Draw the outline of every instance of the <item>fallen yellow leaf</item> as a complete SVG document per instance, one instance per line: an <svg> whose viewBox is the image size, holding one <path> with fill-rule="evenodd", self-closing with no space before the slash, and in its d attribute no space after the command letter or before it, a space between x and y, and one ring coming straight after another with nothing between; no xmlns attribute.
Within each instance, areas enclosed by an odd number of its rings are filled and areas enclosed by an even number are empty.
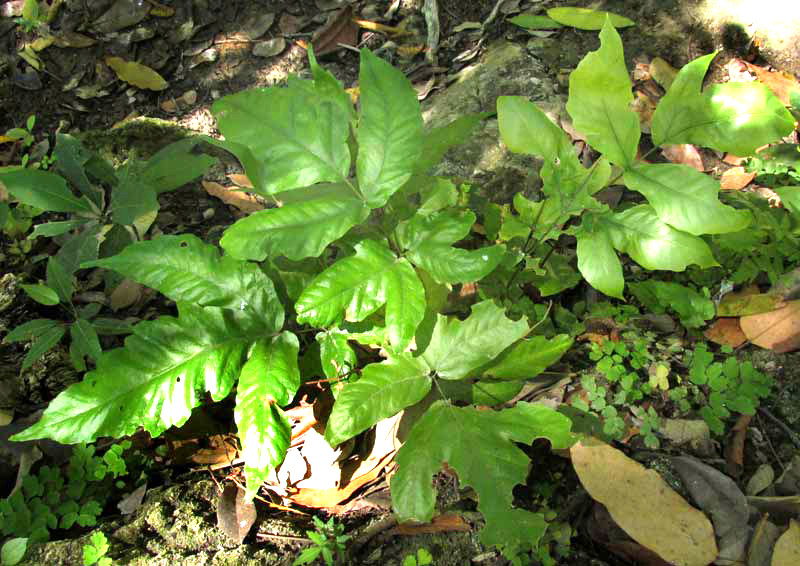
<svg viewBox="0 0 800 566"><path fill-rule="evenodd" d="M140 88L157 91L165 90L169 84L154 70L137 62L127 61L119 57L105 57L105 63L114 70L119 79L132 85Z"/></svg>

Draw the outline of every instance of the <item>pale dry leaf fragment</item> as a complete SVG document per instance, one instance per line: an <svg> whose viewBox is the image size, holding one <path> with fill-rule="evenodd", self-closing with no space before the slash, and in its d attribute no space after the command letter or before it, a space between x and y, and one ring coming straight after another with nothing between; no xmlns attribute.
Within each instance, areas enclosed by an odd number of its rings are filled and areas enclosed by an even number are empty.
<svg viewBox="0 0 800 566"><path fill-rule="evenodd" d="M255 196L234 188L222 186L218 183L209 181L203 181L202 185L207 192L211 195L218 198L227 204L235 207L245 213L250 213L264 209L264 205L259 202Z"/></svg>
<svg viewBox="0 0 800 566"><path fill-rule="evenodd" d="M656 82L666 90L668 90L679 71L663 59L659 57L655 57L650 63L649 69L650 75Z"/></svg>
<svg viewBox="0 0 800 566"><path fill-rule="evenodd" d="M168 84L161 75L151 68L136 62L131 61L127 61L119 57L105 57L105 63L114 70L120 80L137 87L155 91L160 91L167 88Z"/></svg>
<svg viewBox="0 0 800 566"><path fill-rule="evenodd" d="M570 451L572 462L582 484L594 499L606 506L613 518L625 532L640 544L658 554L661 558L678 566L707 566L718 556L712 525L705 515L691 506L678 494L668 486L657 472L648 469L626 456L620 451L594 438L588 438L573 445Z"/></svg>
<svg viewBox="0 0 800 566"><path fill-rule="evenodd" d="M800 563L800 523L795 520L791 520L788 528L778 539L775 545L772 558L771 566L795 566Z"/></svg>
<svg viewBox="0 0 800 566"><path fill-rule="evenodd" d="M129 515L136 511L140 507L147 489L147 484L143 484L123 498L117 505L118 508L123 515Z"/></svg>
<svg viewBox="0 0 800 566"><path fill-rule="evenodd" d="M724 190L740 190L750 184L755 177L756 173L754 172L746 172L743 166L737 166L727 170L722 175L720 181L720 187Z"/></svg>
<svg viewBox="0 0 800 566"><path fill-rule="evenodd" d="M691 144L680 144L676 145L668 145L662 146L662 154L671 162L690 166L698 171L703 172L704 168L702 157L696 147Z"/></svg>
<svg viewBox="0 0 800 566"><path fill-rule="evenodd" d="M718 318L703 334L709 340L715 343L723 345L727 345L735 348L740 346L746 342L747 338L742 331L738 319L731 317Z"/></svg>
<svg viewBox="0 0 800 566"><path fill-rule="evenodd" d="M746 337L754 344L766 349L770 349L777 353L786 353L797 349L800 345L800 300L794 300L786 303L780 308L766 313L744 316L740 318L740 326Z"/></svg>

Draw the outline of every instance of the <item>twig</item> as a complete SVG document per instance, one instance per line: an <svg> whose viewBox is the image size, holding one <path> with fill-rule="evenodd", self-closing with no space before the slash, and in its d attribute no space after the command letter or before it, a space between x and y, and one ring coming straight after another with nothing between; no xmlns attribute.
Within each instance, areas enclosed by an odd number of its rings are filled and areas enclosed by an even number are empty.
<svg viewBox="0 0 800 566"><path fill-rule="evenodd" d="M758 407L758 412L765 416L785 432L788 437L795 447L800 448L800 440L798 440L797 433L790 428L783 422L771 413L768 409L762 407Z"/></svg>

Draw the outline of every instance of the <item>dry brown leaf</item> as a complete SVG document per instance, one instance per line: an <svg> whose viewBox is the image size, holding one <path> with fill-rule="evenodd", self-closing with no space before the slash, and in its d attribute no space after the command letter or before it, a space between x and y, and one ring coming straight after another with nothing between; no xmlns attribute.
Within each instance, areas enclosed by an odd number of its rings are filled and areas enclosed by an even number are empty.
<svg viewBox="0 0 800 566"><path fill-rule="evenodd" d="M332 15L323 27L313 34L311 42L314 48L315 55L319 56L339 50L341 48L339 44L354 46L358 43L358 26L353 20L352 6L348 5L338 12Z"/></svg>
<svg viewBox="0 0 800 566"><path fill-rule="evenodd" d="M702 158L696 147L691 144L679 144L677 145L668 145L662 146L661 152L670 162L687 165L701 172L705 171Z"/></svg>
<svg viewBox="0 0 800 566"><path fill-rule="evenodd" d="M739 157L729 153L724 156L722 161L727 164L735 166L739 166L743 162L745 158Z"/></svg>
<svg viewBox="0 0 800 566"><path fill-rule="evenodd" d="M800 91L800 83L795 77L788 73L776 71L770 71L765 68L750 63L746 63L748 69L755 74L758 80L769 88L781 101L786 106L790 106L790 92L795 91Z"/></svg>
<svg viewBox="0 0 800 566"><path fill-rule="evenodd" d="M657 553L661 558L679 566L706 566L717 558L717 548L712 525L705 515L690 505L678 494L668 486L657 472L647 469L618 450L596 439L589 437L573 445L570 451L572 462L582 484L593 498L607 507L610 514L625 532L640 544ZM612 476L616 481L609 481Z"/></svg>
<svg viewBox="0 0 800 566"><path fill-rule="evenodd" d="M215 182L207 181L202 181L202 185L209 194L218 198L227 204L235 207L245 213L250 213L265 209L264 205L259 202L255 196L234 188L225 187Z"/></svg>
<svg viewBox="0 0 800 566"><path fill-rule="evenodd" d="M776 543L772 558L771 566L797 566L800 562L800 523L795 520L791 520L788 529L778 539Z"/></svg>
<svg viewBox="0 0 800 566"><path fill-rule="evenodd" d="M387 535L407 535L430 534L455 531L462 532L470 531L471 527L465 522L461 516L454 513L445 513L440 515L435 516L430 523L417 524L415 523L404 523L397 526L390 530Z"/></svg>
<svg viewBox="0 0 800 566"><path fill-rule="evenodd" d="M230 174L226 176L229 180L239 187L252 189L254 187L252 183L249 179L245 174Z"/></svg>
<svg viewBox="0 0 800 566"><path fill-rule="evenodd" d="M733 477L738 478L742 474L745 442L748 428L752 418L750 415L740 415L732 429L732 433L728 442L725 447L726 472Z"/></svg>
<svg viewBox="0 0 800 566"><path fill-rule="evenodd" d="M731 317L718 318L704 333L704 336L709 340L715 343L723 345L727 345L735 348L745 343L748 340L740 328L739 319Z"/></svg>
<svg viewBox="0 0 800 566"><path fill-rule="evenodd" d="M217 521L219 528L238 544L241 544L257 518L257 512L253 502L245 500L245 491L238 488L237 484L229 483L219 496L217 504Z"/></svg>
<svg viewBox="0 0 800 566"><path fill-rule="evenodd" d="M143 289L142 285L130 279L126 278L114 289L109 298L110 302L110 307L115 311L128 307L138 301L142 294Z"/></svg>
<svg viewBox="0 0 800 566"><path fill-rule="evenodd" d="M727 66L729 82L751 82L755 79L748 69L748 63L741 59L734 58L730 60Z"/></svg>
<svg viewBox="0 0 800 566"><path fill-rule="evenodd" d="M721 189L726 190L740 190L747 186L755 178L756 172L746 172L743 166L736 166L724 172L721 177L720 182Z"/></svg>
<svg viewBox="0 0 800 566"><path fill-rule="evenodd" d="M794 300L788 302L782 307L770 312L759 314L744 316L740 318L740 325L743 332L749 341L763 348L772 350L777 353L786 353L797 349L800 345L800 300Z"/></svg>
<svg viewBox="0 0 800 566"><path fill-rule="evenodd" d="M319 490L315 489L303 489L294 494L289 495L288 498L298 504L314 508L330 508L347 499L353 495L358 489L376 479L382 471L393 459L393 455L387 457L376 467L371 471L352 480L345 486L341 488L336 488Z"/></svg>

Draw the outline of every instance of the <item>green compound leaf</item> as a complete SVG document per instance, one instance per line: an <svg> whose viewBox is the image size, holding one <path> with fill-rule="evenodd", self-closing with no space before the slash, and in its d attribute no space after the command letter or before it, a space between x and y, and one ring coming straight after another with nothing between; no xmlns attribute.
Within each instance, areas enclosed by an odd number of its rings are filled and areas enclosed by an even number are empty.
<svg viewBox="0 0 800 566"><path fill-rule="evenodd" d="M609 296L619 298L623 298L624 280L621 263L614 249L611 238L605 231L591 231L583 227L575 234L577 241L578 270L592 287Z"/></svg>
<svg viewBox="0 0 800 566"><path fill-rule="evenodd" d="M169 427L182 425L207 391L215 401L226 396L239 374L246 352L255 340L271 335L278 330L271 324L241 312L212 307L200 308L179 303L179 316L141 322L133 327L133 335L126 338L124 347L102 353L96 369L86 374L82 382L72 385L52 401L39 422L15 436L19 440L50 438L66 444L92 441L101 436L121 437L132 434L140 425L155 437Z"/></svg>
<svg viewBox="0 0 800 566"><path fill-rule="evenodd" d="M548 17L563 25L573 27L584 30L599 30L603 28L607 20L616 28L622 28L636 25L635 22L626 17L616 14L607 11L576 7L561 7L548 9L547 13Z"/></svg>
<svg viewBox="0 0 800 566"><path fill-rule="evenodd" d="M592 147L604 154L609 161L621 167L628 167L634 162L640 136L640 125L638 117L629 107L633 100L632 87L624 59L621 39L611 23L606 21L600 34L601 46L599 50L587 54L570 76L567 110L572 118L575 129L583 133Z"/></svg>
<svg viewBox="0 0 800 566"><path fill-rule="evenodd" d="M524 483L529 470L530 460L514 443L530 444L535 438L547 438L555 449L568 448L575 440L570 431L571 423L568 418L547 407L523 402L503 411L482 411L472 407L455 407L437 400L414 426L397 455L398 470L391 483L393 507L399 521L412 519L424 522L430 521L433 515L435 498L432 479L444 463L457 472L462 487L472 486L479 496L478 508L486 520L486 526L480 533L481 541L487 545L519 544L536 545L548 526L542 516L514 508L512 490L516 484Z"/></svg>
<svg viewBox="0 0 800 566"><path fill-rule="evenodd" d="M756 82L748 83L733 82L713 85L701 93L703 80L709 65L718 52L694 60L681 69L667 92L658 105L652 119L651 128L653 143L658 145L691 143L731 153L740 156L752 155L757 148L788 135L794 129L794 120L790 113L765 85Z"/></svg>
<svg viewBox="0 0 800 566"><path fill-rule="evenodd" d="M624 174L624 181L628 187L641 193L645 196L662 221L680 230L694 235L707 234L717 234L744 230L750 223L753 217L749 211L740 210L724 205L718 200L719 182L709 176L685 165L671 164L651 164L639 163L626 170Z"/></svg>
<svg viewBox="0 0 800 566"><path fill-rule="evenodd" d="M227 229L220 243L227 253L236 258L262 261L268 257L272 258L282 256L298 261L307 257L318 257L326 246L343 235L354 225L365 220L369 212L360 200L328 197L289 204L283 207L259 211L236 222Z"/></svg>
<svg viewBox="0 0 800 566"><path fill-rule="evenodd" d="M416 93L407 78L398 70L366 49L361 49L359 81L361 95L360 102L361 110L357 129L358 151L356 170L360 189L370 209L383 206L392 194L410 178L422 150L422 120Z"/></svg>
<svg viewBox="0 0 800 566"><path fill-rule="evenodd" d="M212 111L217 118L219 129L228 143L224 146L242 159L246 172L255 186L254 191L264 195L325 181L345 181L350 167L350 154L347 141L349 135L350 117L336 97L332 97L326 88L317 89L314 82L296 79L289 82L289 86L244 91L224 97L213 104Z"/></svg>
<svg viewBox="0 0 800 566"><path fill-rule="evenodd" d="M404 353L378 364L369 364L363 369L361 377L358 381L346 385L338 395L327 424L325 439L331 446L335 446L365 430L382 419L393 416L401 410L422 400L431 388L430 369L423 360Z"/></svg>
<svg viewBox="0 0 800 566"><path fill-rule="evenodd" d="M503 309L496 306L490 299L473 305L470 316L462 321L455 318L438 315L430 342L420 357L441 379L456 380L468 377L472 371L492 361L504 350L529 332L529 328L524 320L514 322L506 317Z"/></svg>
<svg viewBox="0 0 800 566"><path fill-rule="evenodd" d="M466 236L475 221L475 215L470 211L447 210L428 215L417 214L409 220L401 223L396 232L400 244L408 251L407 255L414 264L428 271L438 283L460 283L478 281L495 269L504 255L504 247L498 245L472 250L451 247L453 244Z"/></svg>
<svg viewBox="0 0 800 566"><path fill-rule="evenodd" d="M270 318L274 327L279 328L283 323L283 309L280 305L272 282L255 264L237 260L229 256L220 256L216 247L206 244L194 235L184 234L179 236L165 235L152 240L137 242L127 246L118 255L86 263L82 267L101 267L113 270L140 283L157 290L176 302L184 302L201 306L215 306L250 311L263 318Z"/></svg>
<svg viewBox="0 0 800 566"><path fill-rule="evenodd" d="M660 220L652 207L645 205L638 205L620 213L600 215L596 216L598 227L609 235L614 247L619 251L627 254L639 264L649 270L661 269L681 272L693 263L705 269L717 265L707 244L699 237L677 230Z"/></svg>
<svg viewBox="0 0 800 566"><path fill-rule="evenodd" d="M364 240L355 246L355 255L339 260L312 280L300 296L295 306L298 322L324 328L342 319L353 322L361 321L385 304L386 308L386 325L391 343L399 352L407 346L424 316L426 304L424 287L407 259L398 259L385 243L372 240Z"/></svg>
<svg viewBox="0 0 800 566"><path fill-rule="evenodd" d="M561 334L549 339L543 336L537 336L519 341L505 352L483 371L483 375L499 379L505 379L518 380L531 379L537 376L548 367L557 362L573 343L573 338L565 334Z"/></svg>
<svg viewBox="0 0 800 566"><path fill-rule="evenodd" d="M242 368L237 387L236 406L234 415L241 444L247 480L246 500L251 500L270 473L283 461L291 439L291 426L280 407L290 403L300 384L300 374L297 361L299 346L298 338L290 332L286 331L273 338L259 340L252 348L247 361Z"/></svg>
<svg viewBox="0 0 800 566"><path fill-rule="evenodd" d="M0 180L5 186L10 194L20 202L41 209L56 212L78 212L91 213L93 210L89 200L84 197L78 198L72 194L63 178L56 174L34 169L25 169L0 174Z"/></svg>

